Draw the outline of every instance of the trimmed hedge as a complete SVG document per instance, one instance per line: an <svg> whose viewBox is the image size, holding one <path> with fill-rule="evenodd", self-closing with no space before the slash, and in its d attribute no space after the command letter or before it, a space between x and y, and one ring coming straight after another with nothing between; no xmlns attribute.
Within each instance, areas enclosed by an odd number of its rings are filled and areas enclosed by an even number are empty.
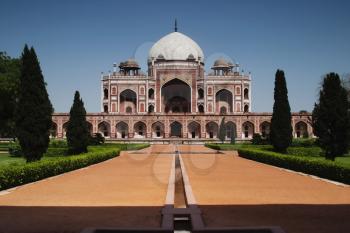
<svg viewBox="0 0 350 233"><path fill-rule="evenodd" d="M288 169L305 173L328 179L341 182L343 183L350 184L350 169L340 165L335 162L324 160L314 159L309 157L305 157L289 155L284 155L279 153L267 151L263 151L258 149L244 148L238 149L239 156L245 158L268 164Z"/></svg>
<svg viewBox="0 0 350 233"><path fill-rule="evenodd" d="M237 150L241 148L252 148L250 147L259 148L265 148L263 149L273 148L269 145L253 145L250 143L244 143L228 144L210 143L206 143L205 146L212 149L217 150Z"/></svg>
<svg viewBox="0 0 350 233"><path fill-rule="evenodd" d="M26 164L22 166L13 166L5 167L0 170L0 190L6 189L32 182L36 181L63 173L81 168L97 163L107 160L114 157L118 156L121 149L119 148L111 148L102 152L90 152L83 154L74 156L59 158L52 160L48 160L35 162Z"/></svg>
<svg viewBox="0 0 350 233"><path fill-rule="evenodd" d="M221 148L223 147L217 144L205 144L206 147L216 150L224 150L227 148ZM228 149L233 149L233 147L232 147Z"/></svg>

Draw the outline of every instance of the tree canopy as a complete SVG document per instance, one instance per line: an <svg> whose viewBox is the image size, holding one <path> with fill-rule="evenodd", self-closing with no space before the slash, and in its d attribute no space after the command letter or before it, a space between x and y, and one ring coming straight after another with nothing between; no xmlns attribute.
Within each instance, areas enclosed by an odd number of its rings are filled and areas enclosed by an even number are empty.
<svg viewBox="0 0 350 233"><path fill-rule="evenodd" d="M0 52L0 137L15 137L15 133L14 130L15 126L15 122L14 118L15 112L16 100L18 96L20 73L21 63L20 59L14 58L9 57L5 52Z"/></svg>
<svg viewBox="0 0 350 233"><path fill-rule="evenodd" d="M324 150L326 159L334 160L335 156L340 156L347 152L349 144L349 126L350 128L349 119L349 103L346 90L342 85L338 74L334 73L329 73L324 77L321 89L319 95L319 101L315 105L312 115L313 132L318 137L317 141L321 148Z"/></svg>
<svg viewBox="0 0 350 233"><path fill-rule="evenodd" d="M276 151L284 153L292 141L291 112L288 97L288 92L285 77L284 70L277 70L275 77L274 99L273 112L271 122L271 126L270 139L273 146Z"/></svg>
<svg viewBox="0 0 350 233"><path fill-rule="evenodd" d="M49 131L51 127L53 109L47 93L46 86L37 56L33 47L29 49L27 45L25 45L21 59L22 64L20 77L18 102L16 110L16 134L22 149L23 153L29 163L30 162L40 160L47 149L49 144Z"/></svg>
<svg viewBox="0 0 350 233"><path fill-rule="evenodd" d="M74 97L74 101L72 106L70 110L70 117L67 128L67 132L66 136L67 136L68 149L70 154L77 154L87 152L87 147L89 143L89 133L88 126L86 120L86 111L84 107L84 103L80 97L80 93L76 90Z"/></svg>

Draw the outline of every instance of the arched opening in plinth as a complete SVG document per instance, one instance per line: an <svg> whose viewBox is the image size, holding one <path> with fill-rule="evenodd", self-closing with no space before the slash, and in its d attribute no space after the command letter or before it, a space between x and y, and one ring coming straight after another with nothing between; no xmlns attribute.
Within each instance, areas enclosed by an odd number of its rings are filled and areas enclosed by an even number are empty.
<svg viewBox="0 0 350 233"><path fill-rule="evenodd" d="M233 97L231 92L225 89L222 89L216 93L215 99L216 103L216 112L218 113L225 114L228 112L232 113L231 112L233 111L232 104Z"/></svg>
<svg viewBox="0 0 350 233"><path fill-rule="evenodd" d="M103 136L107 138L110 137L110 124L104 121L98 124L98 132Z"/></svg>
<svg viewBox="0 0 350 233"><path fill-rule="evenodd" d="M120 122L116 124L116 137L119 138L123 138L121 139L128 138L128 132L129 132L128 128L128 124L124 122Z"/></svg>
<svg viewBox="0 0 350 233"><path fill-rule="evenodd" d="M248 121L242 124L242 138L249 139L251 139L253 137L254 131L254 124Z"/></svg>
<svg viewBox="0 0 350 233"><path fill-rule="evenodd" d="M54 122L52 122L51 127L49 133L51 138L56 138L57 136L57 124Z"/></svg>
<svg viewBox="0 0 350 233"><path fill-rule="evenodd" d="M200 138L201 132L200 128L200 124L197 122L194 121L192 122L188 125L188 138Z"/></svg>
<svg viewBox="0 0 350 233"><path fill-rule="evenodd" d="M160 122L156 122L152 124L152 138L163 138L164 136L164 124Z"/></svg>
<svg viewBox="0 0 350 233"><path fill-rule="evenodd" d="M307 124L305 122L301 121L299 121L299 122L295 124L295 135L297 138L304 137L302 138L307 138L309 136L308 133L307 128Z"/></svg>
<svg viewBox="0 0 350 233"><path fill-rule="evenodd" d="M66 122L62 125L62 136L65 137L66 137L66 135L69 121L68 123L68 121Z"/></svg>
<svg viewBox="0 0 350 233"><path fill-rule="evenodd" d="M147 128L145 123L140 121L134 124L134 138L146 138L146 134Z"/></svg>
<svg viewBox="0 0 350 233"><path fill-rule="evenodd" d="M120 93L120 112L123 113L135 113L137 108L137 96L135 92L129 89L126 89Z"/></svg>
<svg viewBox="0 0 350 233"><path fill-rule="evenodd" d="M191 89L189 85L183 81L176 78L172 80L163 85L161 89L162 103L162 112L178 113L182 113L191 112Z"/></svg>
<svg viewBox="0 0 350 233"><path fill-rule="evenodd" d="M229 121L225 124L226 134L226 139L236 138L237 136L236 128L236 124L231 121Z"/></svg>
<svg viewBox="0 0 350 233"><path fill-rule="evenodd" d="M209 138L217 138L218 130L218 124L212 121L206 124L206 137Z"/></svg>
<svg viewBox="0 0 350 233"><path fill-rule="evenodd" d="M93 126L90 122L86 121L87 126L89 134L92 135L93 135Z"/></svg>
<svg viewBox="0 0 350 233"><path fill-rule="evenodd" d="M182 137L182 126L179 122L175 121L174 122L170 124L170 137Z"/></svg>
<svg viewBox="0 0 350 233"><path fill-rule="evenodd" d="M270 122L265 121L260 124L260 128L261 136L264 138L269 138L270 132L270 124L271 126Z"/></svg>

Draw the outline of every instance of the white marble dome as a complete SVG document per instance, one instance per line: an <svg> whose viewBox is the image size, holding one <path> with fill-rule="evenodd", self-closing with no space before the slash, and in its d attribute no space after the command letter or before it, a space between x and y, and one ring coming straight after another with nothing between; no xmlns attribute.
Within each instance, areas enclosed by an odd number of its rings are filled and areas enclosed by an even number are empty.
<svg viewBox="0 0 350 233"><path fill-rule="evenodd" d="M153 45L149 52L148 58L150 61L153 57L155 59L159 58L167 60L187 60L189 57L198 60L199 56L202 63L204 60L204 55L202 50L197 43L187 36L181 33L177 32L173 32L163 37Z"/></svg>

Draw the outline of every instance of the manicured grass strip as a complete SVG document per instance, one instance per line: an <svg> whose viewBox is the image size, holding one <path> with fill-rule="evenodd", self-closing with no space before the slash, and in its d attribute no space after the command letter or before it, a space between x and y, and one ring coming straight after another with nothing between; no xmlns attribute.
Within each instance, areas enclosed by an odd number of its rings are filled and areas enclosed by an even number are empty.
<svg viewBox="0 0 350 233"><path fill-rule="evenodd" d="M205 144L206 147L216 150L222 150L226 151L233 150L237 150L241 148L252 148L250 147L259 148L265 148L267 149L272 147L269 145L253 145L249 143L245 143L227 144L209 143Z"/></svg>
<svg viewBox="0 0 350 233"><path fill-rule="evenodd" d="M52 160L45 160L26 164L19 166L13 166L1 167L0 174L0 190L6 189L20 185L36 181L63 173L81 168L104 161L114 157L118 156L121 149L113 147L115 148L105 149L101 152L90 152L83 154L74 156L64 157L60 157L56 159Z"/></svg>
<svg viewBox="0 0 350 233"><path fill-rule="evenodd" d="M264 163L288 169L305 173L328 179L341 182L343 183L350 184L350 168L345 167L335 162L308 157L286 155L274 152L268 151L264 151L260 149L244 148L239 148L238 150L239 156L245 158Z"/></svg>

